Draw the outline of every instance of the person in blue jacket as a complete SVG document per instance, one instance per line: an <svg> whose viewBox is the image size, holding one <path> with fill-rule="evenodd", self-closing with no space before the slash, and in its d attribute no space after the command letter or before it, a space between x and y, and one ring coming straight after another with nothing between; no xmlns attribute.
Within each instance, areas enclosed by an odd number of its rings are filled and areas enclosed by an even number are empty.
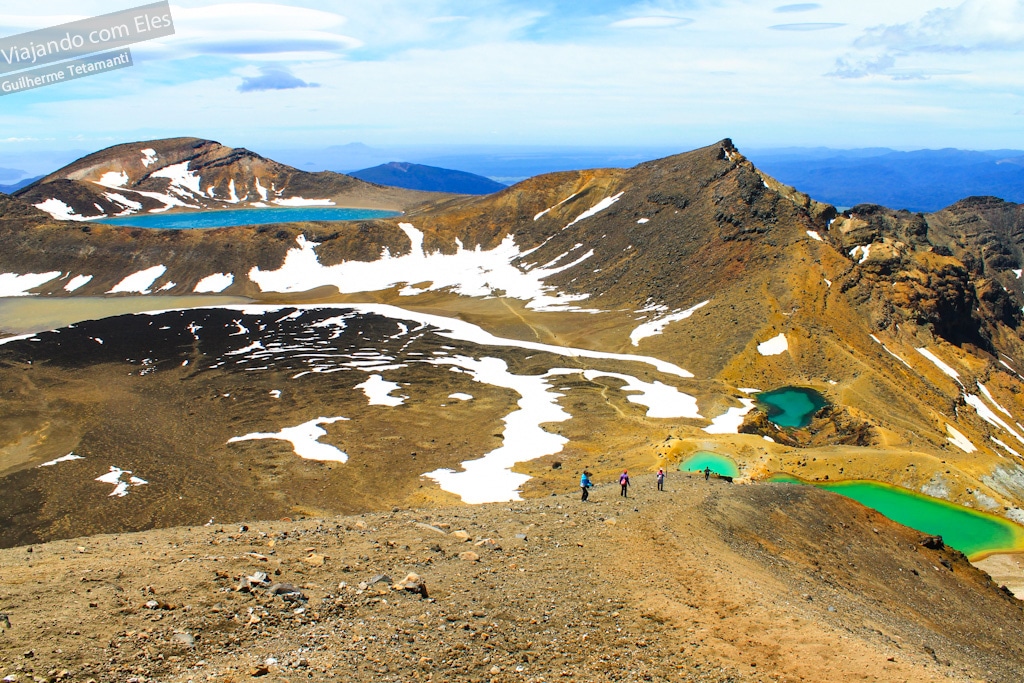
<svg viewBox="0 0 1024 683"><path fill-rule="evenodd" d="M582 492L581 501L587 501L589 496L589 488L593 487L592 481L590 479L590 472L584 471L581 476L580 485Z"/></svg>

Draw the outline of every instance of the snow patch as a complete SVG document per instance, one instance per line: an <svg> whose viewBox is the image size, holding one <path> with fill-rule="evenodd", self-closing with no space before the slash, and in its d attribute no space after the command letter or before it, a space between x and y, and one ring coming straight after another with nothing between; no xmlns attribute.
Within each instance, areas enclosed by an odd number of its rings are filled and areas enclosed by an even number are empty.
<svg viewBox="0 0 1024 683"><path fill-rule="evenodd" d="M967 453L972 453L977 451L977 447L968 440L966 436L952 426L947 424L946 430L948 435L947 440L951 443Z"/></svg>
<svg viewBox="0 0 1024 683"><path fill-rule="evenodd" d="M128 495L130 488L148 484L147 481L135 476L130 476L126 479L121 479L127 475L132 475L132 471L123 470L111 465L108 473L96 478L95 481L111 484L115 486L114 490L108 495L111 497L123 497Z"/></svg>
<svg viewBox="0 0 1024 683"><path fill-rule="evenodd" d="M698 310L710 303L710 300L706 300L686 310L668 315L642 324L637 327L631 332L630 337L633 346L638 346L640 341L645 338L661 334L665 327L674 322L684 320L690 317Z"/></svg>
<svg viewBox="0 0 1024 683"><path fill-rule="evenodd" d="M29 290L39 287L59 277L63 274L60 270L43 273L28 273L19 275L12 273L0 273L0 297L13 297L30 296Z"/></svg>
<svg viewBox="0 0 1024 683"><path fill-rule="evenodd" d="M75 275L65 286L65 292L73 292L86 286L92 281L92 275Z"/></svg>
<svg viewBox="0 0 1024 683"><path fill-rule="evenodd" d="M457 392L449 395L448 398L454 399L462 401L468 401L473 399L472 395L465 393Z"/></svg>
<svg viewBox="0 0 1024 683"><path fill-rule="evenodd" d="M576 197L580 193L576 193L559 202L555 205L544 210L536 214L533 219L534 221L538 220L552 210Z"/></svg>
<svg viewBox="0 0 1024 683"><path fill-rule="evenodd" d="M194 293L220 293L233 284L234 279L234 275L230 273L215 273L201 279L196 285L194 289Z"/></svg>
<svg viewBox="0 0 1024 683"><path fill-rule="evenodd" d="M1024 459L1019 452L1012 448L1001 440L994 437L990 436L990 439L1016 457Z"/></svg>
<svg viewBox="0 0 1024 683"><path fill-rule="evenodd" d="M585 379L592 382L599 378L609 377L626 382L621 390L625 392L639 392L638 394L628 396L628 401L641 405L647 406L646 416L653 418L681 418L704 419L700 412L695 398L659 381L645 382L629 375L595 370L585 370L581 373ZM553 369L543 376L560 376L579 373L579 370Z"/></svg>
<svg viewBox="0 0 1024 683"><path fill-rule="evenodd" d="M704 428L704 431L710 434L738 434L745 417L755 406L754 400L747 398L740 398L741 407L731 407L723 414L713 419L711 425Z"/></svg>
<svg viewBox="0 0 1024 683"><path fill-rule="evenodd" d="M158 161L158 156L155 150L151 148L141 149L142 156L141 162L147 168Z"/></svg>
<svg viewBox="0 0 1024 683"><path fill-rule="evenodd" d="M42 463L36 467L39 467L37 468L54 466L62 462L66 462L81 459L84 457L71 453L66 455L53 460Z"/></svg>
<svg viewBox="0 0 1024 683"><path fill-rule="evenodd" d="M964 397L966 403L975 409L981 419L993 426L1002 429L1015 438L1024 445L1024 437L1012 428L1004 421L1000 418L984 403L980 397L974 394L969 394Z"/></svg>
<svg viewBox="0 0 1024 683"><path fill-rule="evenodd" d="M979 382L977 385L979 389L988 401L996 408L1009 417L1013 417L1011 413L997 402L996 401L986 386Z"/></svg>
<svg viewBox="0 0 1024 683"><path fill-rule="evenodd" d="M78 215L73 208L56 198L50 198L33 206L49 214L56 220L77 221L86 221L88 218Z"/></svg>
<svg viewBox="0 0 1024 683"><path fill-rule="evenodd" d="M201 189L201 177L188 169L189 161L164 167L152 173L150 177L170 179L169 191L175 192L183 196L190 195L207 196Z"/></svg>
<svg viewBox="0 0 1024 683"><path fill-rule="evenodd" d="M531 477L510 470L515 464L560 452L568 440L560 435L550 433L540 426L545 423L564 422L572 417L558 405L557 399L563 395L551 391L545 376L517 375L510 373L505 360L489 357L474 359L462 355L433 361L438 364L449 364L468 372L475 381L516 391L519 395L518 409L504 418L503 445L479 458L462 462L463 471L457 472L451 469L438 469L424 475L436 481L442 489L460 496L464 502L470 504L520 500L519 489Z"/></svg>
<svg viewBox="0 0 1024 683"><path fill-rule="evenodd" d="M289 207L326 206L335 206L334 200L326 199L307 199L300 197L293 197L289 198L282 198L274 199L272 203L280 206Z"/></svg>
<svg viewBox="0 0 1024 683"><path fill-rule="evenodd" d="M917 348L918 352L929 360L945 374L953 379L962 386L958 372L944 362L928 349L924 347Z"/></svg>
<svg viewBox="0 0 1024 683"><path fill-rule="evenodd" d="M103 174L99 179L98 183L104 186L112 188L117 188L124 187L129 181L129 175L123 170L119 172L108 172Z"/></svg>
<svg viewBox="0 0 1024 683"><path fill-rule="evenodd" d="M579 222L595 215L611 206L621 198L624 193L623 191L614 196L605 198L578 216L571 222L565 226L567 228Z"/></svg>
<svg viewBox="0 0 1024 683"><path fill-rule="evenodd" d="M887 353L898 360L902 363L908 368L913 369L911 365L905 360L901 357L892 351L882 342L873 334L870 335L870 337L884 349Z"/></svg>
<svg viewBox="0 0 1024 683"><path fill-rule="evenodd" d="M780 333L779 335L762 343L758 344L757 349L762 356L773 356L782 354L788 350L788 341L784 333Z"/></svg>
<svg viewBox="0 0 1024 683"><path fill-rule="evenodd" d="M347 462L348 458L347 454L333 446L319 442L320 438L327 435L327 431L321 428L321 424L332 424L336 422L349 420L344 417L335 417L329 418L319 417L297 426L285 428L276 433L253 433L229 439L227 444L251 440L271 439L291 442L295 453L301 458L320 461Z"/></svg>
<svg viewBox="0 0 1024 683"><path fill-rule="evenodd" d="M867 245L865 246L857 246L851 249L849 253L852 258L857 259L858 254L861 254L861 258L859 259L858 263L864 263L868 259L870 251L871 245Z"/></svg>
<svg viewBox="0 0 1024 683"><path fill-rule="evenodd" d="M646 218L641 218L637 220L637 224L643 224L647 223L651 219L644 217Z"/></svg>
<svg viewBox="0 0 1024 683"><path fill-rule="evenodd" d="M507 297L527 301L527 308L540 311L579 310L571 304L588 298L587 294L560 294L552 292L553 288L542 283L545 278L572 268L592 256L594 252L588 251L570 263L554 268L535 268L525 273L512 263L523 254L510 234L492 250L467 250L458 242L455 254L425 253L423 249L423 233L410 224L401 222L400 227L411 240L410 253L395 257L385 250L380 259L371 262L359 261L345 261L332 266L322 266L315 250L319 243L307 241L302 234L297 237L297 248L289 249L281 268L265 271L256 266L249 271L249 277L264 292L301 292L332 284L345 294L383 290L406 284L399 294L407 296L431 291L448 290L459 295L477 297L495 296L499 293ZM418 287L413 284L429 283Z"/></svg>
<svg viewBox="0 0 1024 683"><path fill-rule="evenodd" d="M106 293L134 293L147 294L152 293L150 289L155 281L167 271L166 267L162 265L157 265L130 275L126 277Z"/></svg>
<svg viewBox="0 0 1024 683"><path fill-rule="evenodd" d="M817 241L823 242L823 239L817 231L813 230L807 230L806 232L808 236Z"/></svg>
<svg viewBox="0 0 1024 683"><path fill-rule="evenodd" d="M129 199L121 194L113 192L104 192L104 196L109 200L125 207L125 213L129 213L132 211L139 211L143 208L143 204Z"/></svg>
<svg viewBox="0 0 1024 683"><path fill-rule="evenodd" d="M403 404L407 396L392 396L389 394L401 388L398 383L387 381L380 375L375 374L369 376L364 382L355 386L356 389L362 389L369 400L370 405L398 406Z"/></svg>

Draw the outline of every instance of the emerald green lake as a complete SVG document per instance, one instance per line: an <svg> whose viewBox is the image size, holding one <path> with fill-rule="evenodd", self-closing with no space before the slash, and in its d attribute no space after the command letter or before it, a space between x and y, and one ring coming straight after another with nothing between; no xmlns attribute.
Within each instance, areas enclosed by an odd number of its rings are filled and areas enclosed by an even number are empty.
<svg viewBox="0 0 1024 683"><path fill-rule="evenodd" d="M811 485L834 492L852 499L903 525L931 535L941 535L945 543L973 559L997 552L1011 552L1024 550L1024 528L1003 518L957 505L912 491L880 482L857 480L837 482L808 482L785 473L771 476L768 481Z"/></svg>
<svg viewBox="0 0 1024 683"><path fill-rule="evenodd" d="M679 471L702 471L706 468L710 468L712 472L725 476L732 477L736 477L740 474L736 463L728 457L707 451L699 451L685 460L679 467Z"/></svg>
<svg viewBox="0 0 1024 683"><path fill-rule="evenodd" d="M816 412L828 404L825 398L818 392L810 388L798 387L783 387L772 391L761 393L756 396L755 400L766 412L769 420L782 427L793 428L799 428L807 426Z"/></svg>

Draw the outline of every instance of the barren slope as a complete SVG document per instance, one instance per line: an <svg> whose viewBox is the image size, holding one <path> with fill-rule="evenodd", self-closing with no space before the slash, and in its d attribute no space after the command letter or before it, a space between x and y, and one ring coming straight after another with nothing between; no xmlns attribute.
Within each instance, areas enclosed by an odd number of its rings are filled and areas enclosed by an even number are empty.
<svg viewBox="0 0 1024 683"><path fill-rule="evenodd" d="M666 493L655 492L651 476L637 477L630 500L620 499L616 486L598 486L587 505L570 495L468 508L399 511L358 517L253 523L246 527L216 525L76 540L0 551L1 605L12 625L0 635L0 674L73 680L250 680L370 680L537 681L545 680L698 681L1018 681L1023 660L1021 607L957 554L920 545L921 537L837 496L812 489L781 485L734 486L701 478L669 477ZM243 577L265 572L278 591L302 591L284 598L261 586L236 592ZM410 572L418 573L429 597L392 587Z"/></svg>

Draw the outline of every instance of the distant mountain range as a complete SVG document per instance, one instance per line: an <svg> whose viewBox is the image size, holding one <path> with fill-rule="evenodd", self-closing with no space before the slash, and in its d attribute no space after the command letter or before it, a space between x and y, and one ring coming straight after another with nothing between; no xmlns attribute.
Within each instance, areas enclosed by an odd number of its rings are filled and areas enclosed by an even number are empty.
<svg viewBox="0 0 1024 683"><path fill-rule="evenodd" d="M767 173L821 201L845 208L870 202L896 209L927 212L940 210L968 196L995 196L1011 202L1024 201L1024 150L971 151L954 149L903 151L883 147L844 149L821 147L792 147L768 149L747 149L747 156ZM674 153L672 149L657 147L632 148L536 147L425 147L375 148L357 142L314 150L277 150L267 153L273 158L306 170L328 169L348 173L400 158L410 163L459 170L510 185L539 174L589 168L627 168Z"/></svg>
<svg viewBox="0 0 1024 683"><path fill-rule="evenodd" d="M356 178L381 185L417 190L475 195L489 194L506 188L507 186L485 177L467 172L404 162L390 162L381 165L352 172L348 174Z"/></svg>
<svg viewBox="0 0 1024 683"><path fill-rule="evenodd" d="M44 176L39 176L37 177L25 179L12 184L0 185L0 193L11 194L35 182Z"/></svg>
<svg viewBox="0 0 1024 683"><path fill-rule="evenodd" d="M1024 202L1024 150L969 151L949 149L902 152L886 149L843 150L794 148L781 150L752 151L748 156L765 172L821 201L844 207L870 203L918 212L938 211L968 196L995 196L1007 201Z"/></svg>

